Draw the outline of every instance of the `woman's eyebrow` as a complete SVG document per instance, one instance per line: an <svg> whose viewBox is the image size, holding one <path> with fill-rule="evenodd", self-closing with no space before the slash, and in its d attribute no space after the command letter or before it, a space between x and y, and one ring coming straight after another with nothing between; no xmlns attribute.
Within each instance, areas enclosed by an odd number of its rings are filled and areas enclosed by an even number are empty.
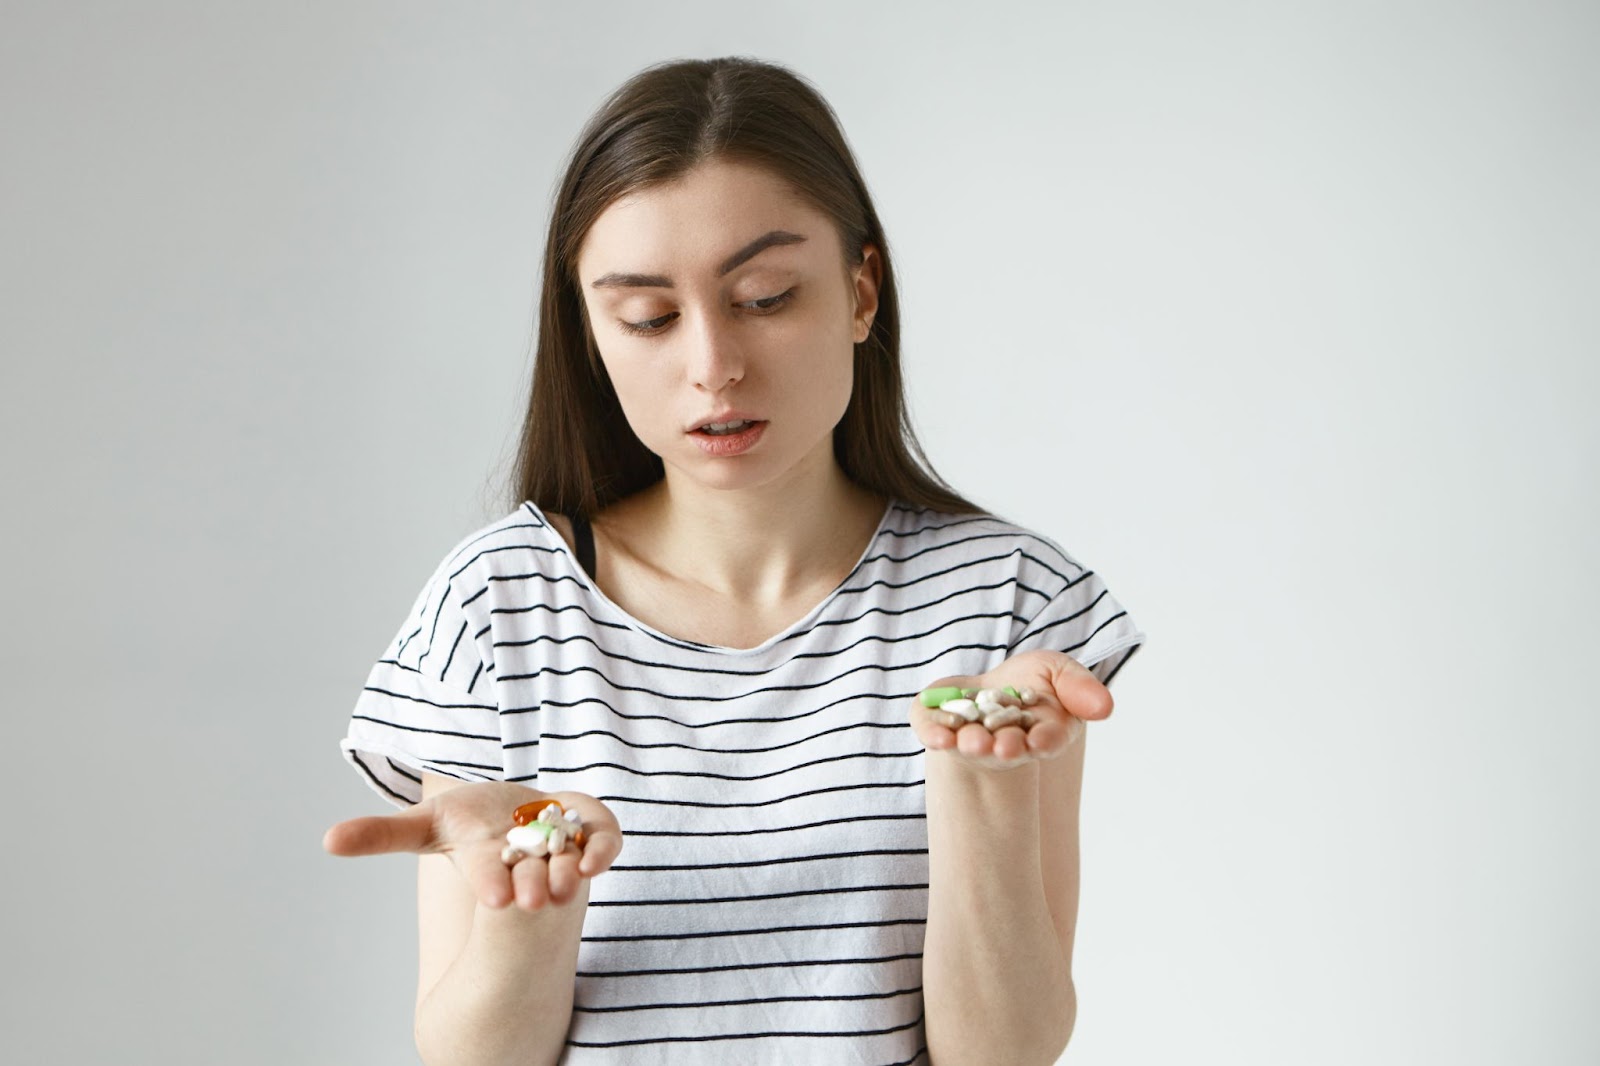
<svg viewBox="0 0 1600 1066"><path fill-rule="evenodd" d="M808 238L789 231L773 230L755 239L723 261L718 268L718 276L725 275L767 248L776 245L786 245L804 242ZM673 288L673 281L664 275L610 272L591 282L591 287L597 288L612 287L654 287Z"/></svg>

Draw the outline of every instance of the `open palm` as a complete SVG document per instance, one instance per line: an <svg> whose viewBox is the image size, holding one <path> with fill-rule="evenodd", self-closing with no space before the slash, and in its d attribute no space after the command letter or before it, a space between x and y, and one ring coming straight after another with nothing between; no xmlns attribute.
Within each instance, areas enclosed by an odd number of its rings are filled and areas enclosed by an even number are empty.
<svg viewBox="0 0 1600 1066"><path fill-rule="evenodd" d="M944 677L925 687L996 688L1028 688L1038 695L1038 702L1029 707L1037 722L1028 730L1009 725L992 732L980 723L971 722L954 730L933 722L917 697L912 699L911 724L915 733L929 751L948 751L985 767L1000 768L1018 765L1029 760L1054 758L1065 752L1081 735L1085 721L1105 719L1112 712L1113 700L1107 688L1086 668L1065 653L1042 650L1018 653L979 677Z"/></svg>
<svg viewBox="0 0 1600 1066"><path fill-rule="evenodd" d="M545 793L514 783L489 781L466 784L433 794L407 809L388 815L359 817L334 824L324 835L324 848L333 855L356 856L401 852L448 855L483 905L498 909L515 900L524 909L535 910L547 903L563 904L575 896L579 881L607 870L620 852L623 841L618 822L609 809L595 798L576 792ZM583 821L587 839L581 852L570 848L548 859L526 858L509 868L500 857L507 831L515 824L511 813L521 804L554 799L567 810L575 810Z"/></svg>

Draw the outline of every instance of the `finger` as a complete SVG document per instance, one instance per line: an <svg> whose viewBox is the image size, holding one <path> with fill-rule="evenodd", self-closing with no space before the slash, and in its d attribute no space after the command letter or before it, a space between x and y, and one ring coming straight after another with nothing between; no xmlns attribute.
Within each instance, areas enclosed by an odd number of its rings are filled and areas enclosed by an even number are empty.
<svg viewBox="0 0 1600 1066"><path fill-rule="evenodd" d="M526 911L538 910L549 902L548 876L544 858L529 855L519 860L511 868L517 905Z"/></svg>
<svg viewBox="0 0 1600 1066"><path fill-rule="evenodd" d="M1028 731L1027 738L1029 749L1039 756L1045 758L1053 758L1062 754L1084 733L1085 723L1075 717L1067 716L1061 719L1038 723Z"/></svg>
<svg viewBox="0 0 1600 1066"><path fill-rule="evenodd" d="M589 834L585 833L587 838L582 850L578 870L579 874L584 877L592 877L608 869L623 848L623 839L620 832L607 829L601 829Z"/></svg>
<svg viewBox="0 0 1600 1066"><path fill-rule="evenodd" d="M1012 761L1030 752L1028 734L1018 726L1008 726L1000 729L994 733L992 753L995 758L1005 761Z"/></svg>
<svg viewBox="0 0 1600 1066"><path fill-rule="evenodd" d="M383 816L365 816L340 822L329 828L323 839L323 846L331 855L358 856L406 851L423 853L431 850L433 813L430 801L426 800L400 812Z"/></svg>
<svg viewBox="0 0 1600 1066"><path fill-rule="evenodd" d="M1039 722L1027 731L1026 741L1028 749L1040 757L1049 758L1059 754L1064 748L1068 730L1066 722L1053 719Z"/></svg>
<svg viewBox="0 0 1600 1066"><path fill-rule="evenodd" d="M1050 662L1051 685L1057 699L1073 716L1087 720L1102 720L1112 713L1114 702L1107 688L1093 674L1074 659L1064 655Z"/></svg>
<svg viewBox="0 0 1600 1066"><path fill-rule="evenodd" d="M492 909L502 909L515 899L511 870L500 857L503 842L459 848L453 856L458 868L481 902Z"/></svg>
<svg viewBox="0 0 1600 1066"><path fill-rule="evenodd" d="M977 758L989 756L993 750L993 734L979 722L972 722L962 727L956 734L957 748L961 754Z"/></svg>
<svg viewBox="0 0 1600 1066"><path fill-rule="evenodd" d="M955 746L956 734L954 730L934 722L920 706L915 706L910 717L910 725L916 738L929 750L943 750Z"/></svg>
<svg viewBox="0 0 1600 1066"><path fill-rule="evenodd" d="M570 902L576 893L580 879L580 868L581 852L572 848L568 848L548 860L548 885L550 902L558 905Z"/></svg>

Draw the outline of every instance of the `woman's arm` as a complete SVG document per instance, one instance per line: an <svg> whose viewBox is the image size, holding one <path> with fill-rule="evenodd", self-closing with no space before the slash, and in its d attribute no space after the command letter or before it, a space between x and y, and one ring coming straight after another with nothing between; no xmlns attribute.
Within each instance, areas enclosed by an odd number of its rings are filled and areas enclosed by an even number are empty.
<svg viewBox="0 0 1600 1066"><path fill-rule="evenodd" d="M1071 974L1071 945L1076 913L1078 859L1076 807L1083 762L1081 734L1072 749L1056 758L998 770L974 764L952 751L929 751L926 758L930 877L929 904L923 963L925 1029L932 1066L996 1062L1051 1066L1065 1048L1075 1025L1076 999ZM1043 816L1040 800L1048 795L1054 809ZM1061 810L1060 798L1072 795L1071 812Z"/></svg>
<svg viewBox="0 0 1600 1066"><path fill-rule="evenodd" d="M992 732L975 722L953 731L933 722L919 700L912 700L912 727L925 744L930 876L929 907L923 959L925 1028L933 1066L959 1066L968 1062L1055 1063L1075 1028L1077 1005L1071 967L1079 893L1079 814L1087 722L1109 717L1115 701L1092 673L1065 653L1037 650L1019 653L979 678L944 678L933 686L1029 688L1038 696L1031 709L1038 721L1026 731L1014 725Z"/></svg>
<svg viewBox="0 0 1600 1066"><path fill-rule="evenodd" d="M571 1016L579 942L588 898L588 878L579 881L575 896L564 904L547 904L529 912L513 902L498 909L485 905L448 857L438 854L419 855L419 986L414 1035L419 1055L426 1066L490 1066L556 1063L562 1054ZM423 798L464 783L430 773L423 773Z"/></svg>

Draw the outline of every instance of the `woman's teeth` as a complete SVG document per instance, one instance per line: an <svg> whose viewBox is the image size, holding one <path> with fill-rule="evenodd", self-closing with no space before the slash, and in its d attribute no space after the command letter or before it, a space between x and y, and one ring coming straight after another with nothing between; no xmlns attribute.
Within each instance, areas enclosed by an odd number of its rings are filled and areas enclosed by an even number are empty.
<svg viewBox="0 0 1600 1066"><path fill-rule="evenodd" d="M712 435L724 435L742 430L753 424L750 420L741 420L736 422L724 423L713 423L702 427L702 431Z"/></svg>

